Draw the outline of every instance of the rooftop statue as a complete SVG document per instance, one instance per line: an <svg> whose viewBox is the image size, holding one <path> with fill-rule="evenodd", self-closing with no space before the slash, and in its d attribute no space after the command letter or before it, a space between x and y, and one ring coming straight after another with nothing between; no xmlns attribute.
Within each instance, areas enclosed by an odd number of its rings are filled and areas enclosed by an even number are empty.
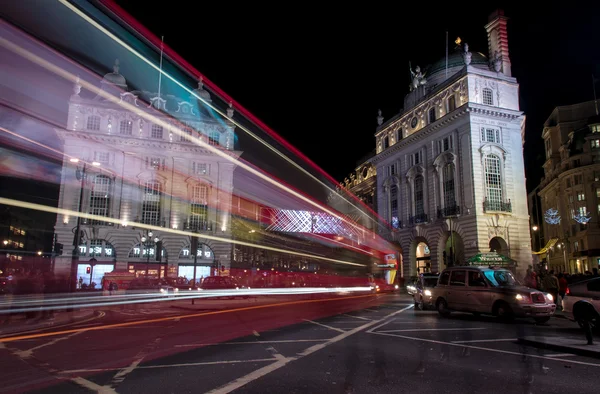
<svg viewBox="0 0 600 394"><path fill-rule="evenodd" d="M411 74L412 78L411 84L409 86L411 92L418 88L418 87L426 84L427 83L427 79L425 77L425 73L422 73L420 67L416 66L415 70L410 69Z"/></svg>

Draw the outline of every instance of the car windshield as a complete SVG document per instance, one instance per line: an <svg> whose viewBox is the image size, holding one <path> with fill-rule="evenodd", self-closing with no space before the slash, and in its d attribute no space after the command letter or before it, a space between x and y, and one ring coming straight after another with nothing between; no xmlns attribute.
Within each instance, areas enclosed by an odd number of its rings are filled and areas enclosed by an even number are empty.
<svg viewBox="0 0 600 394"><path fill-rule="evenodd" d="M436 277L431 277L427 278L424 278L424 286L427 287L435 287L437 284L438 278Z"/></svg>
<svg viewBox="0 0 600 394"><path fill-rule="evenodd" d="M521 285L512 274L510 271L502 270L488 270L483 272L485 276L491 284L491 285L495 287L504 286L516 286Z"/></svg>

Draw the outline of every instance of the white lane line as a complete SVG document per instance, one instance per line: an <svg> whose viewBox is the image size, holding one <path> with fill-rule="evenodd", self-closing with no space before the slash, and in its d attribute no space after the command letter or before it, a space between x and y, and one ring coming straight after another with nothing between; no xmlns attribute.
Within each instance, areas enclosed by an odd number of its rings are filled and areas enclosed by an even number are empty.
<svg viewBox="0 0 600 394"><path fill-rule="evenodd" d="M343 333L347 332L343 330L338 328L327 325L317 322L311 320L303 319L305 321L319 326L324 327L331 330L337 331Z"/></svg>
<svg viewBox="0 0 600 394"><path fill-rule="evenodd" d="M363 320L371 321L373 320L368 318L357 316L356 316L348 314L343 314L344 316L348 316L353 318Z"/></svg>
<svg viewBox="0 0 600 394"><path fill-rule="evenodd" d="M426 332L433 331L467 331L484 330L487 328L444 328L424 329L420 329L416 328L418 329L413 329L391 330L387 330L377 331L380 332L390 333L401 332L421 332L428 331Z"/></svg>
<svg viewBox="0 0 600 394"><path fill-rule="evenodd" d="M396 319L391 319L387 318L389 317L395 314L396 313L392 313L392 314L387 316L380 320L375 322L383 322L367 331L369 333L382 327L394 321ZM414 304L411 304L404 308L399 311L398 313L409 309L414 308Z"/></svg>
<svg viewBox="0 0 600 394"><path fill-rule="evenodd" d="M502 338L500 339L490 339L470 340L456 341L452 341L452 343L476 343L497 342L515 342L519 339L515 338Z"/></svg>
<svg viewBox="0 0 600 394"><path fill-rule="evenodd" d="M172 368L184 367L205 366L210 365L233 364L249 363L264 362L270 362L276 360L273 358L263 358L261 359L239 360L213 361L215 362L202 362L179 364L160 365L156 365L138 366L137 369L149 369ZM92 373L95 372L107 372L120 370L123 368L96 368L92 369L84 369L74 370L60 371L61 374Z"/></svg>
<svg viewBox="0 0 600 394"><path fill-rule="evenodd" d="M521 356L525 353L482 347L462 344L414 337L405 336L391 333L379 332L375 332L367 331L371 334L394 337L416 341L440 344L473 349L520 356ZM555 357L550 357L532 354L527 354L527 357L536 358L559 361L576 364L589 366L600 367L600 364L596 363L590 363L581 361L571 360Z"/></svg>
<svg viewBox="0 0 600 394"><path fill-rule="evenodd" d="M303 339L299 340L287 340L265 341L252 341L236 342L214 343L187 344L179 345L175 345L175 347L191 347L214 346L226 345L259 344L268 344L289 343L312 342L322 342L330 340L328 339Z"/></svg>
<svg viewBox="0 0 600 394"><path fill-rule="evenodd" d="M70 379L75 383L94 392L101 394L117 394L117 392L111 388L105 386L101 386L93 382L88 380L81 377L77 377Z"/></svg>
<svg viewBox="0 0 600 394"><path fill-rule="evenodd" d="M575 354L565 353L561 354L549 354L543 355L546 357L572 357L576 356Z"/></svg>
<svg viewBox="0 0 600 394"><path fill-rule="evenodd" d="M35 351L42 348L53 345L61 341L63 341L69 339L78 334L82 333L83 331L75 333L66 336L57 338L41 345L32 348L27 350L14 350L14 354L23 359L26 359L32 356L34 351Z"/></svg>
<svg viewBox="0 0 600 394"><path fill-rule="evenodd" d="M408 306L408 307L398 310L387 315L380 320L370 322L343 333L331 339L324 343L314 345L298 354L298 357L291 357L285 358L261 368L228 383L220 387L207 392L206 394L227 394L282 367L295 360L304 357L322 349L332 344L340 341L365 329L375 325L387 319L413 307L413 305Z"/></svg>

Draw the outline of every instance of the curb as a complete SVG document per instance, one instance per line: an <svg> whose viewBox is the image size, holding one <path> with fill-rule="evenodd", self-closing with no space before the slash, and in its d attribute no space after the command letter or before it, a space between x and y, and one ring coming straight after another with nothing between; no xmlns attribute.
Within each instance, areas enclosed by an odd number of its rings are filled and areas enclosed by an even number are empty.
<svg viewBox="0 0 600 394"><path fill-rule="evenodd" d="M600 359L600 349L599 351L577 347L573 347L564 345L553 344L551 343L524 338L518 338L518 343L532 346L538 348L558 351L562 352L571 353L577 355ZM586 339L582 338L582 342ZM587 346L582 344L581 346Z"/></svg>

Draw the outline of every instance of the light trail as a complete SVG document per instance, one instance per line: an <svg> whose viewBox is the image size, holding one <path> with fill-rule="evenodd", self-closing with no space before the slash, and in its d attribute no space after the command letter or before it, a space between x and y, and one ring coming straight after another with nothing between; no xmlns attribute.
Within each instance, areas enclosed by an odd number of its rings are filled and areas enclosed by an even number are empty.
<svg viewBox="0 0 600 394"><path fill-rule="evenodd" d="M350 204L356 208L360 209L350 201L340 194L337 191L321 181L271 145L231 118L229 118L219 109L197 95L183 84L157 66L129 45L71 4L66 0L60 0L58 1L81 18L100 31L154 69L159 73L169 79L183 89L225 118L230 120L238 127L264 145L279 156L298 169ZM324 206L316 206L337 218L345 221L345 219L329 211ZM328 177L334 179L303 155L303 159L310 162L320 170ZM371 212L384 221L376 212L367 207ZM348 224L356 226L354 223L348 222ZM286 140L286 144L291 146ZM352 195L348 190L348 194Z"/></svg>
<svg viewBox="0 0 600 394"><path fill-rule="evenodd" d="M359 230L366 231L372 233L371 231L348 220L344 217L339 215L328 208L321 205L289 187L285 186L251 166L238 159L237 155L232 153L228 153L206 143L199 138L187 134L178 128L171 128L170 124L159 118L146 112L142 109L126 102L121 101L110 94L66 71L46 60L9 41L4 38L0 37L0 44L11 51L63 78L74 83L78 83L83 87L92 92L150 122L160 125L165 129L169 129L176 134L221 157L244 169L254 175L260 178L311 205L339 219L345 223ZM389 243L379 236L378 238L382 242ZM188 89L179 83L178 84L183 88ZM195 93L190 93L199 98ZM388 249L393 250L390 245Z"/></svg>
<svg viewBox="0 0 600 394"><path fill-rule="evenodd" d="M53 213L62 215L79 217L88 219L114 223L115 224L121 224L122 220L81 212L38 204L0 197L0 204ZM220 237L203 233L202 237L210 240L252 247L316 259L341 264L362 267L366 265L334 259L306 253L297 252L273 247ZM193 237L198 235L196 233L163 227L153 226L141 223L133 222L128 222L128 225L154 231L159 231L163 233L168 233Z"/></svg>
<svg viewBox="0 0 600 394"><path fill-rule="evenodd" d="M0 343L5 343L28 339L40 338L89 331L95 331L146 324L184 319L229 313L241 312L246 311L293 305L306 304L321 302L335 301L371 297L375 296L375 294L369 294L365 295L359 295L343 297L330 298L318 300L303 300L280 303L253 306L231 309L182 315L136 321L83 328L72 329L60 331L32 334L0 338Z"/></svg>

